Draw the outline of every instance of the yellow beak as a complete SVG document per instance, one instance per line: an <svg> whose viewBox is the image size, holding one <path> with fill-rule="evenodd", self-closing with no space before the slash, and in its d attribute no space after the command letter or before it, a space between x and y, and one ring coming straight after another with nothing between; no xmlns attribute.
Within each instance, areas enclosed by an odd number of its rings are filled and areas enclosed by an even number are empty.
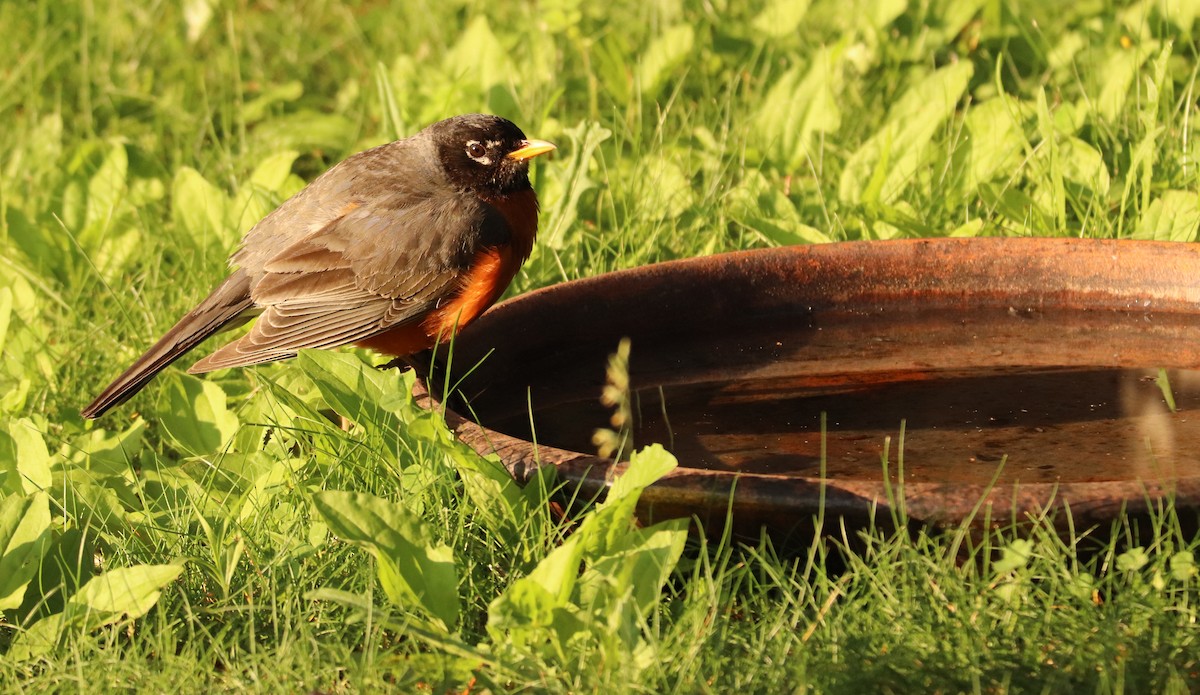
<svg viewBox="0 0 1200 695"><path fill-rule="evenodd" d="M533 139L524 141L519 148L507 154L507 157L515 160L522 161L550 152L556 149L556 145L546 141Z"/></svg>

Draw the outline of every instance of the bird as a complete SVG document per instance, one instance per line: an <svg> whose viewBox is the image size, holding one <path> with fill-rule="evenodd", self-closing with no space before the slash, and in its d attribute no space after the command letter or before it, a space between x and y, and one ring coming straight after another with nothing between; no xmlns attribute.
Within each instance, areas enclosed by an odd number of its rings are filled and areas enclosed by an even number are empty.
<svg viewBox="0 0 1200 695"><path fill-rule="evenodd" d="M444 343L498 300L532 251L537 233L539 204L528 175L530 159L557 149L551 142L529 138L511 121L494 115L466 114L435 122L414 135L358 153L333 166L250 228L229 260L230 274L80 412L92 420L129 399L166 367L216 333L254 321L250 331L193 364L187 371L196 374L287 359L303 349L357 345L402 359Z"/></svg>

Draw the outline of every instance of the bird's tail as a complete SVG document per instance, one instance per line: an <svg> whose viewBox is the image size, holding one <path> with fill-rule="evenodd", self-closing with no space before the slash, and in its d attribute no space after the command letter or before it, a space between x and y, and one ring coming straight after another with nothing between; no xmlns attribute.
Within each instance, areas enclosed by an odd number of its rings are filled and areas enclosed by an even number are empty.
<svg viewBox="0 0 1200 695"><path fill-rule="evenodd" d="M195 308L178 321L168 332L98 395L81 413L85 418L94 419L127 400L142 389L157 374L201 342L229 325L252 307L249 278L242 271L236 271Z"/></svg>

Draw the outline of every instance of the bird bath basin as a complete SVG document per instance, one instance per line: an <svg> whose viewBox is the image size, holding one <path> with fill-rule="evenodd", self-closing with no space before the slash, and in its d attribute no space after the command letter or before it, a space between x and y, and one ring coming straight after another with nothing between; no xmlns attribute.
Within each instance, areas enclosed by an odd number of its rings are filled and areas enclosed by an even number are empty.
<svg viewBox="0 0 1200 695"><path fill-rule="evenodd" d="M1179 508L1196 508L1200 493L1200 245L1068 239L933 239L832 244L743 252L654 265L549 287L500 304L463 332L454 346L455 373L479 363L460 386L461 399L447 417L458 437L482 453L497 452L518 481L528 480L538 466L550 465L585 498L601 492L619 463L595 456L591 433L608 425L609 409L599 403L607 359L623 336L631 339L630 377L638 406L634 445L661 443L677 456L681 467L643 493L640 513L649 519L696 515L709 530L718 530L731 507L735 529L755 536L763 526L776 537L806 530L820 509L851 527L886 518L899 493L913 522L937 525L1004 523L1068 504L1076 529L1113 519L1121 510L1142 515L1159 500L1171 496ZM1165 374L1176 409L1168 407L1159 375ZM903 422L903 486L896 470ZM887 476L881 462L889 436Z"/></svg>

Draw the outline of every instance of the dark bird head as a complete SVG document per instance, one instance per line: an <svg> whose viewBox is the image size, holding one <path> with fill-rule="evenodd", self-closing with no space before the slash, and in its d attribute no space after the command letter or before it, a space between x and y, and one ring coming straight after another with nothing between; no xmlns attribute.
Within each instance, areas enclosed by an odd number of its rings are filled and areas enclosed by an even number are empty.
<svg viewBox="0 0 1200 695"><path fill-rule="evenodd" d="M470 114L450 118L431 125L428 130L435 144L438 157L447 177L452 184L485 196L503 195L529 189L528 168L530 159L556 149L555 145L545 141L528 139L516 125L505 119L492 115Z"/></svg>

